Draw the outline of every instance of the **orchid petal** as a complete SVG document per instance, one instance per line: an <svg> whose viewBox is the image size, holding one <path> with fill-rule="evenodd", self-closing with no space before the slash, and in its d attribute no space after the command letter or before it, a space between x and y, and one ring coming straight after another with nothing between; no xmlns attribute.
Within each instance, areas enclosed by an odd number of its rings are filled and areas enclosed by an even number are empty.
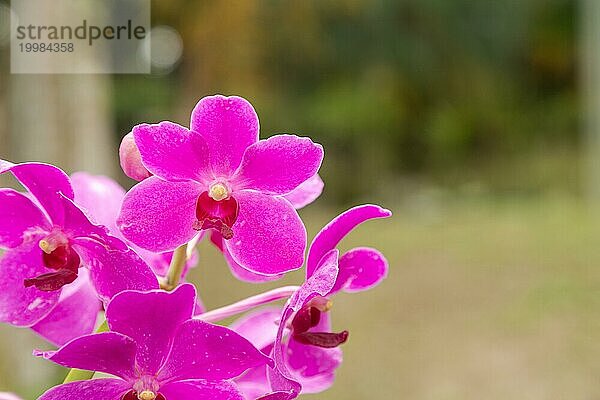
<svg viewBox="0 0 600 400"><path fill-rule="evenodd" d="M233 383L225 381L216 382L200 380L188 380L186 381L170 383L160 388L160 393L168 400L211 400L215 399L224 400L244 400L244 398Z"/></svg>
<svg viewBox="0 0 600 400"><path fill-rule="evenodd" d="M103 332L84 336L74 339L56 351L40 352L35 352L34 355L47 359L59 365L69 368L74 368L111 374L127 380L135 378L136 374L135 366L136 348L136 343L132 338L117 332Z"/></svg>
<svg viewBox="0 0 600 400"><path fill-rule="evenodd" d="M132 291L124 292L116 296L107 306L106 317L111 331L119 332L135 340L138 347L136 360L142 372L154 375L165 361L169 353L176 331L182 323L192 317L196 293L195 288L189 284L183 284L172 292L155 291L143 293Z"/></svg>
<svg viewBox="0 0 600 400"><path fill-rule="evenodd" d="M85 399L120 400L123 395L130 389L130 385L125 381L118 379L93 379L95 380L78 381L60 385L50 389L40 396L37 400L62 400Z"/></svg>
<svg viewBox="0 0 600 400"><path fill-rule="evenodd" d="M195 180L202 182L209 179L209 151L205 139L198 133L171 122L165 121L158 124L143 124L133 127L133 134L144 165L150 172L168 181L180 181Z"/></svg>
<svg viewBox="0 0 600 400"><path fill-rule="evenodd" d="M71 180L75 195L75 202L88 218L91 222L107 227L112 235L118 236L120 233L116 226L116 222L121 206L126 191L116 182L110 178L105 176L97 176L82 172L72 173Z"/></svg>
<svg viewBox="0 0 600 400"><path fill-rule="evenodd" d="M293 339L290 339L286 352L288 364L292 370L295 377L299 381L302 386L302 393L319 393L331 387L335 378L335 370L341 365L342 359L342 352L339 347L331 348L324 348L302 344ZM329 318L329 314L325 313L321 315L321 321L313 330L321 332L327 332L331 331L331 326Z"/></svg>
<svg viewBox="0 0 600 400"><path fill-rule="evenodd" d="M31 232L49 231L51 227L49 222L42 211L28 198L24 195L12 189L0 189L0 246L12 248L21 245Z"/></svg>
<svg viewBox="0 0 600 400"><path fill-rule="evenodd" d="M194 229L196 201L202 190L195 182L168 182L156 177L151 177L135 185L125 196L117 224L124 236L129 240L139 246L155 252L170 251L192 239L197 233Z"/></svg>
<svg viewBox="0 0 600 400"><path fill-rule="evenodd" d="M239 265L231 255L228 249L224 245L224 240L220 233L216 232L211 232L210 238L211 242L221 250L233 276L242 281L253 283L259 283L272 281L280 279L284 276L283 274L273 275L264 275L255 273L248 270Z"/></svg>
<svg viewBox="0 0 600 400"><path fill-rule="evenodd" d="M293 205L295 209L300 209L315 201L322 193L324 186L324 182L318 174L315 174L314 176L305 181L293 190L283 196L286 199Z"/></svg>
<svg viewBox="0 0 600 400"><path fill-rule="evenodd" d="M167 361L159 374L159 379L167 381L190 379L222 380L236 377L250 368L271 363L271 359L263 354L252 345L249 341L228 328L211 324L198 320L187 320L180 328L173 343L172 349Z"/></svg>
<svg viewBox="0 0 600 400"><path fill-rule="evenodd" d="M61 193L69 199L73 199L74 194L68 176L60 169L54 166L48 164L31 162L31 163L14 164L6 161L0 161L0 174L8 171L12 172L15 177L37 200L47 213L49 218L56 224L60 225L63 221L63 210L62 203L57 194Z"/></svg>
<svg viewBox="0 0 600 400"><path fill-rule="evenodd" d="M92 333L100 310L101 304L89 280L87 269L80 269L78 278L73 284L67 285L63 289L56 307L45 317L30 328L54 345L61 346L74 338Z"/></svg>
<svg viewBox="0 0 600 400"><path fill-rule="evenodd" d="M381 252L373 248L359 247L351 250L340 257L339 264L339 272L336 284L332 290L331 294L341 290L348 292L357 292L367 290L377 285L387 276L388 270L388 262Z"/></svg>
<svg viewBox="0 0 600 400"><path fill-rule="evenodd" d="M117 250L128 250L126 244L121 240L110 235L105 227L96 225L91 222L85 214L72 200L61 194L57 195L62 205L64 218L62 226L62 230L73 240L80 238L87 238L92 239Z"/></svg>
<svg viewBox="0 0 600 400"><path fill-rule="evenodd" d="M240 97L234 96L228 97L217 95L202 98L197 104L192 112L190 126L192 131L200 133L205 139L210 153L210 163L212 171L216 176L230 176L237 168L247 147L258 141L259 129L258 118L254 109L248 101Z"/></svg>
<svg viewBox="0 0 600 400"><path fill-rule="evenodd" d="M269 380L273 389L287 391L292 390L299 393L301 389L301 385L293 374L287 367L284 352L283 336L289 319L293 314L299 310L309 301L316 296L325 296L330 292L334 285L338 274L338 259L339 253L337 249L333 249L324 255L315 271L296 292L291 298L289 302L284 309L273 350L273 357L277 368L268 370Z"/></svg>
<svg viewBox="0 0 600 400"><path fill-rule="evenodd" d="M19 326L31 326L49 314L56 305L60 295L60 291L45 292L32 287L26 288L23 283L25 279L35 277L48 272L42 260L42 252L36 239L27 244L5 252L0 261L0 321Z"/></svg>
<svg viewBox="0 0 600 400"><path fill-rule="evenodd" d="M391 212L388 210L375 205L361 205L350 209L336 217L319 232L314 238L309 250L307 258L307 267L306 271L307 277L311 276L323 256L330 250L336 247L339 242L351 231L358 225L370 219L377 218L383 218L391 216Z"/></svg>
<svg viewBox="0 0 600 400"><path fill-rule="evenodd" d="M83 259L83 263L89 268L92 282L100 298L105 302L124 290L151 290L159 287L157 279L149 266L132 250L123 251L111 249L96 241L88 238L80 238L73 241L73 246Z"/></svg>
<svg viewBox="0 0 600 400"><path fill-rule="evenodd" d="M289 390L291 391L278 391L269 393L256 399L257 400L291 400L297 398L297 393L293 390Z"/></svg>
<svg viewBox="0 0 600 400"><path fill-rule="evenodd" d="M260 191L267 194L283 195L290 192L317 173L323 158L323 149L321 145L313 143L311 139L290 135L276 135L265 140L261 140L247 148L244 154L239 168L232 179L237 189L251 189Z"/></svg>
<svg viewBox="0 0 600 400"><path fill-rule="evenodd" d="M233 226L234 237L225 242L225 246L235 261L244 268L252 272L267 275L275 275L287 272L301 267L303 262L306 243L306 230L296 211L287 200L277 197L268 196L258 192L242 191L235 195L239 203L239 214L236 222Z"/></svg>
<svg viewBox="0 0 600 400"><path fill-rule="evenodd" d="M257 311L251 312L233 322L229 327L251 342L257 348L262 350L273 344L277 336L278 324L282 310L277 307L265 307Z"/></svg>

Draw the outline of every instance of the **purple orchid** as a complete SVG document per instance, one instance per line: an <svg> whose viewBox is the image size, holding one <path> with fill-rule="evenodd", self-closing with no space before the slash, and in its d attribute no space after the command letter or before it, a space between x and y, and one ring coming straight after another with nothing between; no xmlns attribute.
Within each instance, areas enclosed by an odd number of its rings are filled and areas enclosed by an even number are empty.
<svg viewBox="0 0 600 400"><path fill-rule="evenodd" d="M37 354L65 367L78 368L111 374L116 377L69 383L54 387L41 396L38 400L54 400L94 398L110 400L169 400L210 399L239 400L244 399L234 384L228 381L250 368L272 364L272 360L258 350L247 340L230 329L191 319L195 301L195 288L189 284L183 284L171 293L158 290L148 292L126 291L114 297L107 307L106 316L110 331L81 337L70 342L57 351Z"/></svg>
<svg viewBox="0 0 600 400"><path fill-rule="evenodd" d="M120 240L108 234L105 228L92 223L78 207L70 180L63 171L51 165L36 163L15 164L0 160L0 173L10 171L29 193L23 194L12 189L0 189L0 246L8 249L0 261L0 321L23 327L31 327L52 342L59 344L79 334L88 333L93 328L100 306L98 297L105 302L116 294L127 289L152 289L158 287L156 277L144 262ZM79 267L83 265L89 268L89 274Z"/></svg>
<svg viewBox="0 0 600 400"><path fill-rule="evenodd" d="M362 222L375 218L384 218L392 215L388 210L372 205L364 205L350 209L334 219L317 234L310 247L307 262L307 280L292 296L281 313L278 309L268 308L249 314L232 325L233 330L250 339L262 352L272 352L277 369L256 368L236 380L248 399L274 389L282 392L281 397L290 391L297 393L315 393L325 390L333 384L335 370L342 362L342 353L338 346L348 339L348 331L333 333L328 312L332 304L329 299L339 291L356 292L367 290L377 285L387 276L388 264L383 255L376 249L361 247L350 250L340 257L336 246L349 232Z"/></svg>
<svg viewBox="0 0 600 400"><path fill-rule="evenodd" d="M223 246L237 265L246 270L261 275L274 276L301 267L306 243L306 231L292 204L281 196L292 192L318 172L323 156L323 148L309 139L290 135L277 135L265 140L258 140L259 126L257 115L251 105L240 97L211 96L201 99L192 112L190 130L168 121L153 125L143 124L133 128L133 136L144 167L154 175L137 184L125 197L118 224L126 238L144 248L154 251L168 251L186 243L200 231L211 230L219 233L223 239Z"/></svg>

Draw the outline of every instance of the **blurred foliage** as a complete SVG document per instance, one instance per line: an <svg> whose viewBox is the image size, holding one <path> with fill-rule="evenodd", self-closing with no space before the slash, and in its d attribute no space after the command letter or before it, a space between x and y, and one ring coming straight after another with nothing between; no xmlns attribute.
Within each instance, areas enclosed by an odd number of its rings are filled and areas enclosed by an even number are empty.
<svg viewBox="0 0 600 400"><path fill-rule="evenodd" d="M115 93L119 132L122 136L137 122L172 118L187 125L189 111L200 97L216 93L243 95L255 105L261 119L262 137L285 131L310 136L324 145L328 154L322 172L328 185L328 200L343 202L367 193L381 192L398 183L397 176L412 176L444 187L457 183L448 177L505 160L555 148L574 148L578 142L578 109L576 87L576 2L572 0L467 0L209 1L175 0L153 3L154 24L172 25L181 33L185 48L182 62L171 74L140 77L116 76Z"/></svg>

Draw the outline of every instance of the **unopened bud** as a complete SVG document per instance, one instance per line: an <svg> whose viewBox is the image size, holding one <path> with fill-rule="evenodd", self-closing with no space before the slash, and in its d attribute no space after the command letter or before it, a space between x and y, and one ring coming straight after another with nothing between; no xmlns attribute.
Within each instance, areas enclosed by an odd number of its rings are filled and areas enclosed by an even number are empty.
<svg viewBox="0 0 600 400"><path fill-rule="evenodd" d="M135 142L132 132L129 132L122 140L119 150L120 164L125 174L129 177L137 181L141 181L153 175L143 165L140 152Z"/></svg>

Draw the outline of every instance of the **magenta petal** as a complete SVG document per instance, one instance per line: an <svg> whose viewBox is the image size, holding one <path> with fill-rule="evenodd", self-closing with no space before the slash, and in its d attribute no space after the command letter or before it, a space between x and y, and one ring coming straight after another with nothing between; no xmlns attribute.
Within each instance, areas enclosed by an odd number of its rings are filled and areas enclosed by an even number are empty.
<svg viewBox="0 0 600 400"><path fill-rule="evenodd" d="M113 248L126 251L127 247L123 241L110 235L105 227L96 225L91 222L85 214L72 200L61 194L58 196L62 204L64 220L62 226L62 230L72 239L85 237L93 239Z"/></svg>
<svg viewBox="0 0 600 400"><path fill-rule="evenodd" d="M359 247L351 250L340 257L339 264L339 272L336 284L332 290L332 293L342 290L349 292L357 292L367 290L377 285L387 276L388 270L388 262L381 252L373 248Z"/></svg>
<svg viewBox="0 0 600 400"><path fill-rule="evenodd" d="M297 398L297 394L295 391L291 390L289 391L278 391L267 394L256 399L257 400L291 400Z"/></svg>
<svg viewBox="0 0 600 400"><path fill-rule="evenodd" d="M84 336L74 339L56 351L42 352L34 352L36 356L43 357L55 363L68 368L75 368L92 371L108 373L126 379L133 379L136 375L135 365L136 349L136 342L131 338L118 332L104 332Z"/></svg>
<svg viewBox="0 0 600 400"><path fill-rule="evenodd" d="M159 287L157 279L149 266L132 250L123 251L110 249L94 240L86 238L78 238L73 244L77 252L81 255L83 262L90 270L90 274L91 280L100 298L105 302L109 300L117 294L125 290L148 290L155 289Z"/></svg>
<svg viewBox="0 0 600 400"><path fill-rule="evenodd" d="M310 138L300 137L293 135L276 135L265 140L261 140L247 148L244 154L239 168L233 178L234 186L239 189L251 189L260 191L264 193L282 195L290 192L317 173L323 158L323 149L321 145L313 143Z"/></svg>
<svg viewBox="0 0 600 400"><path fill-rule="evenodd" d="M175 338L172 349L167 361L159 374L159 379L167 381L191 379L223 380L235 377L252 367L269 364L272 360L260 352L246 339L229 329L221 326L211 324L198 320L189 320L182 325Z"/></svg>
<svg viewBox="0 0 600 400"><path fill-rule="evenodd" d="M290 299L284 310L278 331L273 351L273 357L277 368L268 370L269 379L274 390L282 390L287 391L292 390L299 393L301 389L301 385L293 374L289 369L286 362L285 347L283 340L287 322L292 315L299 310L309 301L316 296L325 296L330 292L334 285L338 274L338 259L339 253L335 248L324 255L316 270L296 292Z"/></svg>
<svg viewBox="0 0 600 400"><path fill-rule="evenodd" d="M41 230L50 231L50 224L43 212L28 198L24 195L12 189L0 189L0 246L9 247L15 247L21 244L26 237Z"/></svg>
<svg viewBox="0 0 600 400"><path fill-rule="evenodd" d="M304 182L291 192L283 196L285 198L297 209L302 208L316 200L321 194L324 187L324 183L319 175L316 174Z"/></svg>
<svg viewBox="0 0 600 400"><path fill-rule="evenodd" d="M74 338L92 333L101 307L101 304L89 280L87 269L79 269L79 276L75 282L64 287L56 307L43 319L30 328L54 345L61 346Z"/></svg>
<svg viewBox="0 0 600 400"><path fill-rule="evenodd" d="M119 294L108 304L106 316L111 331L119 332L132 338L136 341L138 347L137 360L138 365L142 372L153 374L157 372L165 360L171 347L176 331L182 323L192 317L196 294L195 288L189 284L183 284L172 292L158 291L143 293L130 291Z"/></svg>
<svg viewBox="0 0 600 400"><path fill-rule="evenodd" d="M287 200L279 197L274 197L257 192L247 191L242 191L234 195L239 203L239 213L237 221L233 226L234 235L232 239L225 241L225 245L233 258L239 265L252 272L268 275L275 275L287 272L301 267L303 262L306 243L306 230L296 211Z"/></svg>
<svg viewBox="0 0 600 400"><path fill-rule="evenodd" d="M210 163L213 173L218 176L230 176L237 168L247 147L258 141L259 129L258 117L251 104L245 99L234 96L228 97L217 95L202 98L192 111L190 129L201 134L206 140L210 154Z"/></svg>
<svg viewBox="0 0 600 400"><path fill-rule="evenodd" d="M166 180L173 181L181 181L194 180L202 182L209 178L209 150L203 137L199 134L174 123L166 121L155 125L143 124L133 127L135 142L140 152L144 166L152 173Z"/></svg>
<svg viewBox="0 0 600 400"><path fill-rule="evenodd" d="M33 287L25 288L24 279L38 276L47 272L42 260L42 252L38 245L38 240L33 240L27 244L5 252L0 261L0 321L19 326L31 326L49 314L56 305L60 295L60 290L49 292L41 291Z"/></svg>
<svg viewBox="0 0 600 400"><path fill-rule="evenodd" d="M391 212L388 210L375 205L362 205L351 208L335 218L318 233L310 246L307 258L307 277L311 276L321 259L327 252L336 247L339 242L351 231L358 225L370 219L377 218L383 218L391 216Z"/></svg>
<svg viewBox="0 0 600 400"><path fill-rule="evenodd" d="M105 176L97 176L82 172L78 172L71 175L71 180L75 194L75 202L79 207L92 222L107 227L112 235L121 235L116 226L116 222L121 206L126 191L116 182L110 178Z"/></svg>
<svg viewBox="0 0 600 400"><path fill-rule="evenodd" d="M286 355L288 364L292 370L294 375L299 381L302 386L302 393L317 393L325 390L332 386L335 378L335 371L340 365L342 361L342 352L339 347L331 348L325 348L314 346L308 346L291 339L288 344ZM320 332L331 332L331 325L328 312L321 314L321 320L314 330Z"/></svg>
<svg viewBox="0 0 600 400"><path fill-rule="evenodd" d="M189 381L176 382L170 383L160 388L160 392L168 400L212 400L216 399L223 400L244 400L244 398L233 383L225 381L219 381L215 382L200 380L187 380Z"/></svg>
<svg viewBox="0 0 600 400"><path fill-rule="evenodd" d="M253 283L259 283L277 280L282 278L284 274L272 275L263 275L252 272L244 268L235 261L228 250L224 245L222 236L217 232L211 232L210 239L222 252L233 276L242 281Z"/></svg>
<svg viewBox="0 0 600 400"><path fill-rule="evenodd" d="M117 224L125 237L132 242L139 246L152 251L159 252L169 251L191 240L198 233L192 228L196 219L195 212L197 199L202 190L195 182L168 182L156 177L151 177L135 185L125 197Z"/></svg>
<svg viewBox="0 0 600 400"><path fill-rule="evenodd" d="M119 379L93 379L95 380L80 381L64 384L51 388L36 400L80 400L87 399L120 400L123 395L129 390L131 385L124 381Z"/></svg>
<svg viewBox="0 0 600 400"><path fill-rule="evenodd" d="M63 211L62 204L57 194L61 193L68 198L73 199L74 194L68 177L63 171L56 167L48 164L38 163L30 163L14 164L4 161L0 162L0 174L10 170L17 179L37 200L45 210L52 221L56 224L61 224L63 220Z"/></svg>
<svg viewBox="0 0 600 400"><path fill-rule="evenodd" d="M266 307L257 311L251 312L240 318L230 325L230 328L251 342L257 348L262 350L274 343L277 335L278 325L282 310L277 307Z"/></svg>

